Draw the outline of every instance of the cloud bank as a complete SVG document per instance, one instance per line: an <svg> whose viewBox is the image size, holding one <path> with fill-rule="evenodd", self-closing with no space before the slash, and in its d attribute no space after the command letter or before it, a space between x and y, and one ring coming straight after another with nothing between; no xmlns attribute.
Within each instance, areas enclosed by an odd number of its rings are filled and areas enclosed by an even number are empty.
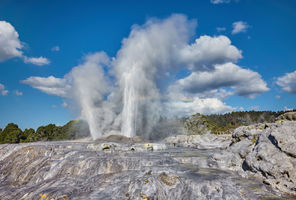
<svg viewBox="0 0 296 200"><path fill-rule="evenodd" d="M56 95L76 104L80 111L82 117L88 121L93 139L105 135L119 133L128 137L138 135L149 138L154 128L158 124L161 117L184 116L199 112L204 114L229 112L235 109L223 103L223 99L235 94L249 98L253 98L262 93L268 91L266 84L258 73L249 69L245 69L235 64L242 56L242 51L233 45L227 36L210 36L204 35L192 40L197 24L196 20L189 20L185 15L174 15L162 20L153 18L148 20L144 25L133 25L128 37L122 40L122 45L115 57L111 59L103 52L91 54L84 58L84 62L74 68L62 78L52 76L46 77L30 77L22 82L51 95ZM177 78L181 74L183 78ZM183 72L188 71L189 75Z"/></svg>

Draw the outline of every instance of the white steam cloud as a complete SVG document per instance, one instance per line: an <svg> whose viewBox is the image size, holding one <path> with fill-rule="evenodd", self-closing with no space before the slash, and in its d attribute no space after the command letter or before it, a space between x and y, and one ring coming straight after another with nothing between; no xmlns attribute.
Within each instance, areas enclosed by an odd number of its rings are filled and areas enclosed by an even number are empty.
<svg viewBox="0 0 296 200"><path fill-rule="evenodd" d="M107 126L111 126L115 116L111 110L112 106L108 106L108 101L105 101L105 96L110 90L110 85L109 87L107 76L105 76L103 67L110 65L109 57L103 52L99 52L97 53L91 54L84 57L84 62L81 64L75 67L67 74L62 78L57 78L52 76L46 77L30 77L22 81L22 83L27 84L48 94L59 96L69 100L77 106L81 113L81 117L89 123L89 127L93 137L96 138L102 133L106 131Z"/></svg>
<svg viewBox="0 0 296 200"><path fill-rule="evenodd" d="M92 54L85 57L85 62L77 67L73 68L71 72L65 76L65 78L71 86L70 94L73 95L73 98L78 105L80 109L82 118L86 119L89 124L90 131L95 139L102 133L105 132L108 127L106 126L111 126L114 116L108 106L106 101L104 103L104 97L110 90L106 76L104 75L104 71L103 66L106 66L110 64L110 61L107 55L103 51L98 53Z"/></svg>
<svg viewBox="0 0 296 200"><path fill-rule="evenodd" d="M206 35L196 39L194 43L190 43L197 24L196 20L189 20L183 15L173 15L165 20L151 19L141 26L134 25L129 36L122 41L122 46L115 57L111 59L103 52L88 55L84 59L84 63L77 66L62 78L58 78L51 76L45 78L41 77L30 77L22 82L49 94L60 96L77 105L83 118L88 121L91 133L94 139L102 136L116 133L131 137L137 135L147 138L151 137L153 131L162 116L166 117L190 115L196 112L207 114L228 112L234 109L221 101L224 97L236 94L249 97L253 97L268 90L265 83L257 72L244 69L232 63L243 57L242 52L236 48L226 36L211 37ZM245 88L244 85L253 82L261 85L259 89ZM190 72L188 76L178 80L177 75L184 70ZM227 70L225 74L233 79L227 80L220 77L223 73L223 69ZM205 90L197 85L202 84ZM235 91L226 90L229 88ZM213 80L219 78L217 82Z"/></svg>

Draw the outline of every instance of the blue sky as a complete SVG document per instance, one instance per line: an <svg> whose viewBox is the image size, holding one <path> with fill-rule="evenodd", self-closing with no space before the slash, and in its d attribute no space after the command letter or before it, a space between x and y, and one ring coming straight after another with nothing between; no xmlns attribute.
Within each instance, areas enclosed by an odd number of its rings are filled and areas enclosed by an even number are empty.
<svg viewBox="0 0 296 200"><path fill-rule="evenodd" d="M286 108L296 108L296 101L295 88L284 89L277 82L278 78L296 70L296 23L296 2L292 0L261 0L255 1L247 0L233 1L226 3L213 4L210 0L196 1L119 1L82 1L59 0L41 1L1 0L0 5L0 20L10 23L18 34L23 46L21 50L24 57L17 56L5 59L0 62L0 82L9 93L0 96L0 127L4 128L8 122L18 123L21 128L36 127L50 123L64 124L68 121L77 117L79 111L67 108L62 105L64 101L61 97L47 94L20 82L32 76L45 77L52 76L61 78L75 66L82 62L82 57L95 52L104 51L111 57L115 57L122 44L122 39L128 37L132 26L136 24L142 25L149 19L153 17L164 19L175 13L186 15L190 19L197 19L198 24L191 42L203 35L213 36L223 35L227 36L235 47L242 51L242 57L236 64L242 67L259 73L267 84L269 90L253 98L247 98L243 96L234 95L222 100L228 105L237 109L242 106L246 111L255 108L259 110L282 110ZM234 22L243 22L247 25L246 30L232 35ZM26 58L39 58L41 57L48 59L50 63L37 65L33 62L25 61ZM285 83L295 87L293 76L291 82ZM52 49L56 46L60 47L57 52ZM219 32L218 27L225 29Z"/></svg>

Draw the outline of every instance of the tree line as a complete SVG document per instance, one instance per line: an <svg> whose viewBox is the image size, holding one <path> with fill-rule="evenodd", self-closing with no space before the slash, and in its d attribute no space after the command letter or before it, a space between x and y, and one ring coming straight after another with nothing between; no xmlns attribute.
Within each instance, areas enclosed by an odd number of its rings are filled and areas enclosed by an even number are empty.
<svg viewBox="0 0 296 200"><path fill-rule="evenodd" d="M179 118L173 122L183 124L190 134L202 134L209 130L212 134L230 133L234 129L240 126L245 125L249 125L257 123L272 123L276 121L277 117L287 112L288 111L280 111L276 112L270 111L243 111L239 112L233 112L224 114L220 114L202 115L198 113L187 118ZM73 120L62 126L57 126L54 124L49 124L45 126L40 126L36 131L32 128L26 129L23 132L17 125L13 123L9 123L3 130L0 127L0 144L9 143L21 143L26 142L47 141L70 140L88 136L90 135L88 125L85 121L81 120ZM155 130L155 133L164 134L163 131L159 131ZM168 122L167 126L171 126L177 128ZM295 112L296 110L292 110Z"/></svg>
<svg viewBox="0 0 296 200"><path fill-rule="evenodd" d="M270 111L245 111L233 112L224 114L220 114L202 115L198 113L188 118L184 118L185 128L192 134L203 134L207 130L214 134L231 133L231 131L240 126L245 126L258 123L273 123L276 121L277 117L287 112L296 111L295 109L290 111L280 111L276 112Z"/></svg>
<svg viewBox="0 0 296 200"><path fill-rule="evenodd" d="M49 124L45 126L40 126L35 130L31 128L26 129L23 131L19 128L17 124L10 123L2 130L0 127L0 144L9 143L22 143L27 142L46 141L50 141L67 140L76 139L85 136L89 136L89 131L87 123L81 120L73 120L62 126L57 126L54 124Z"/></svg>

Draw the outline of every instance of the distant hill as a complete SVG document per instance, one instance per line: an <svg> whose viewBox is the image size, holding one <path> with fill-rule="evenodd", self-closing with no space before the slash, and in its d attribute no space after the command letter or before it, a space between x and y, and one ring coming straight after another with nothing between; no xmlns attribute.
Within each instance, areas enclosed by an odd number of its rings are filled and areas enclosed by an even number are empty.
<svg viewBox="0 0 296 200"><path fill-rule="evenodd" d="M231 133L231 131L240 126L245 125L249 125L257 123L272 123L276 121L279 116L283 114L292 111L281 111L277 112L269 111L243 111L239 112L235 112L223 114L202 115L198 113L189 117L184 119L184 126L186 130L187 130L189 134L202 134L208 131L214 134Z"/></svg>

